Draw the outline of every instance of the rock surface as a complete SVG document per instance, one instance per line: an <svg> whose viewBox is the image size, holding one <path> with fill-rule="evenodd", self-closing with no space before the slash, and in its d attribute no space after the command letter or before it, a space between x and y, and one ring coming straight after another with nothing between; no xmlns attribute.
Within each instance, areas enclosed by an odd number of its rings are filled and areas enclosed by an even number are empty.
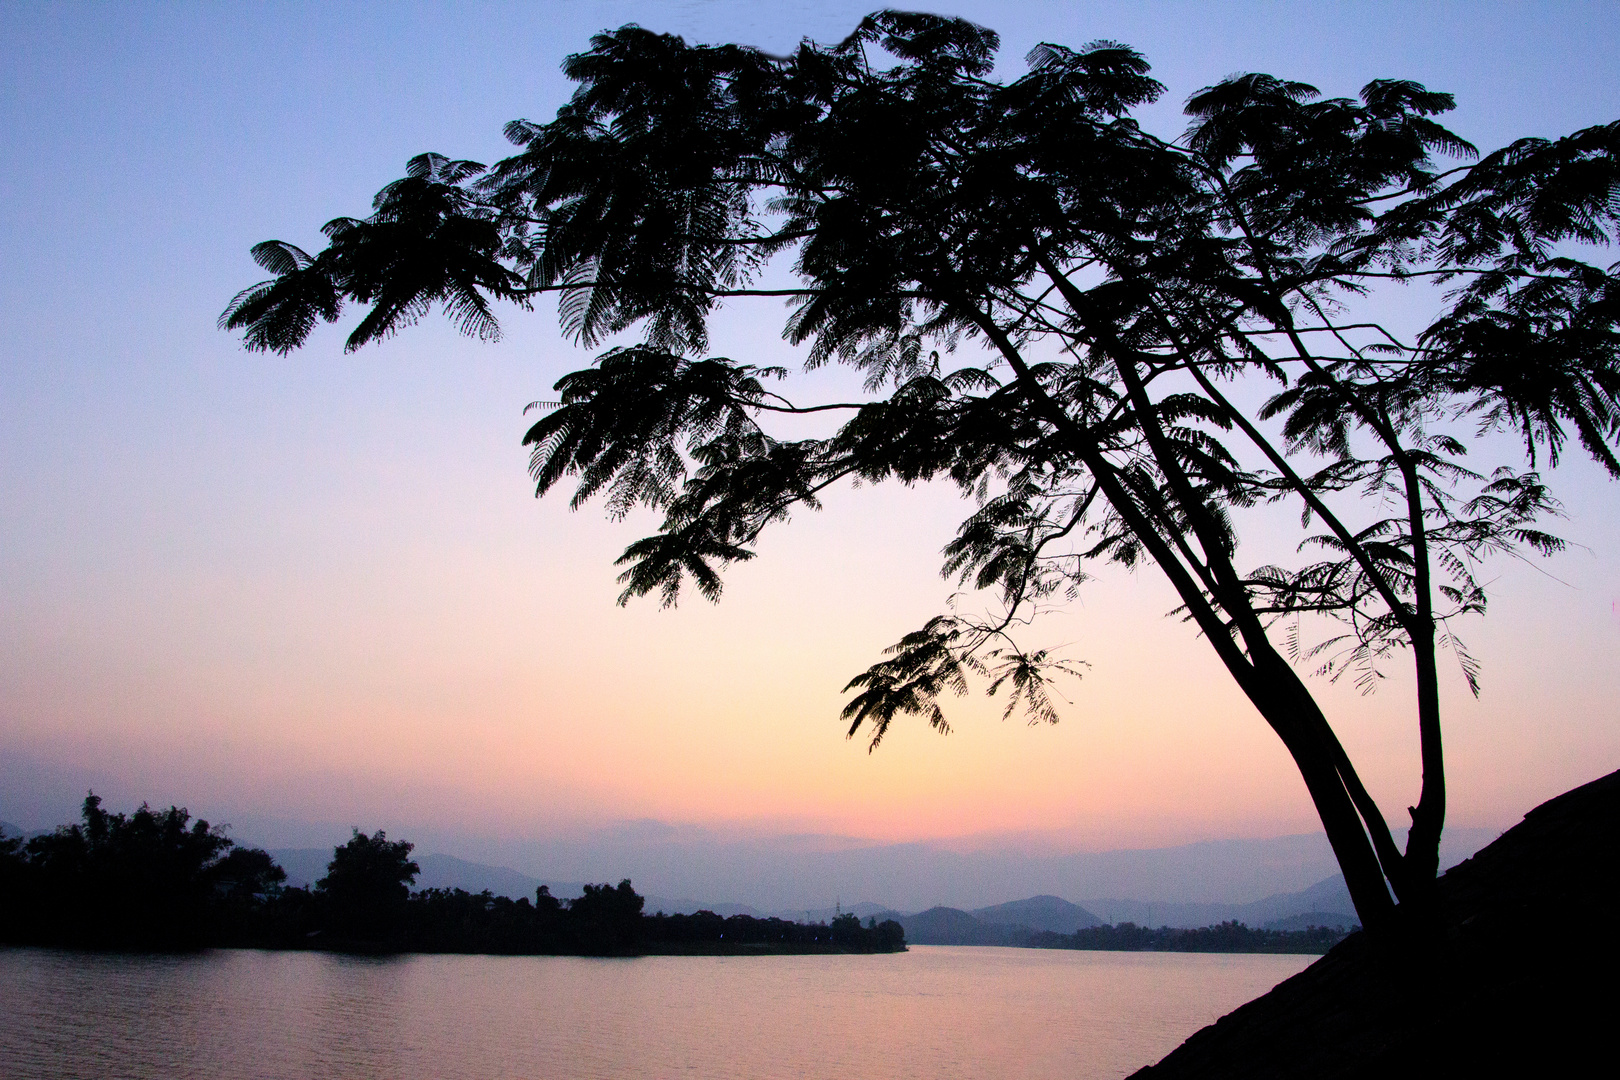
<svg viewBox="0 0 1620 1080"><path fill-rule="evenodd" d="M1132 1080L1340 1077L1606 1075L1614 1066L1614 1031L1620 1000L1616 961L1620 958L1620 771L1552 799L1528 813L1520 824L1439 879L1437 894L1441 935L1429 956L1416 962L1399 949L1379 949L1361 933L1355 933L1306 970L1194 1035L1159 1063L1136 1072Z"/></svg>

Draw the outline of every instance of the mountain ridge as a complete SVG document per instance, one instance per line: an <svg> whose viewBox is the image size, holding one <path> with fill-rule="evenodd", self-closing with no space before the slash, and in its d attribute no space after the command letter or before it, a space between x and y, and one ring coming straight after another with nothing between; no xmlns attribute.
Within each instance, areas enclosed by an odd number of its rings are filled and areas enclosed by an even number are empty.
<svg viewBox="0 0 1620 1080"><path fill-rule="evenodd" d="M894 919L907 929L907 940L916 944L1021 944L1036 932L1072 933L1077 929L1129 921L1143 925L1193 928L1233 920L1255 928L1296 929L1308 925L1351 926L1356 920L1341 877L1335 875L1301 891L1279 893L1245 904L1180 904L1110 898L1078 904L1055 895L1044 894L968 910L941 904L915 913L867 901L837 908L780 910L768 913L795 921L829 921L839 910L866 919ZM461 889L515 898L531 896L541 884L563 900L582 895L584 883L536 878L508 867L479 863L439 853L415 856L421 869L415 888ZM288 885L308 887L323 876L332 853L326 848L280 848L268 852L288 874ZM683 915L706 909L724 917L740 914L761 917L767 913L751 905L645 894L647 911Z"/></svg>
<svg viewBox="0 0 1620 1080"><path fill-rule="evenodd" d="M1358 926L1341 876L1335 875L1302 891L1275 894L1244 905L1196 904L1166 904L1120 900L1103 901L1113 909L1129 913L1158 911L1164 917L1156 921L1121 916L1112 920L1098 917L1093 911L1055 896L1044 895L968 911L941 905L914 914L890 910L876 914L877 919L893 918L906 929L907 943L925 945L1021 945L1041 931L1072 935L1077 929L1131 922L1146 926L1191 929L1232 921L1257 929L1298 930L1313 926L1327 926L1347 930Z"/></svg>

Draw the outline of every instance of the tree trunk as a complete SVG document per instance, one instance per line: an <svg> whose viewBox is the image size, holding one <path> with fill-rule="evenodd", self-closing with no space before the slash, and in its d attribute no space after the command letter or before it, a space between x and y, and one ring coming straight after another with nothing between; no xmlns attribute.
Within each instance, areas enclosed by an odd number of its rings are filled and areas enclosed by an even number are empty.
<svg viewBox="0 0 1620 1080"><path fill-rule="evenodd" d="M1370 933L1377 933L1393 921L1394 903L1385 880L1385 873L1365 827L1328 750L1316 736L1285 680L1271 681L1257 674L1243 689L1288 749L1305 783L1337 861L1361 923ZM1315 708L1313 700L1304 707ZM1262 690L1261 682L1271 683Z"/></svg>
<svg viewBox="0 0 1620 1080"><path fill-rule="evenodd" d="M1410 811L1412 822L1405 856L1413 885L1421 890L1437 877L1440 841L1444 823L1446 804L1442 739L1440 727L1435 643L1432 632L1426 638L1414 634L1413 643L1418 679L1420 741L1422 764L1422 785L1419 801Z"/></svg>

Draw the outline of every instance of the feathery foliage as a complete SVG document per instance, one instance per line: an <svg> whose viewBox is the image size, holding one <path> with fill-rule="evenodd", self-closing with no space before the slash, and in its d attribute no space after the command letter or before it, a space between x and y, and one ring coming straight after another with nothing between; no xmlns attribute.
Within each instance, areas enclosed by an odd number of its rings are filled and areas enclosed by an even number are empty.
<svg viewBox="0 0 1620 1080"><path fill-rule="evenodd" d="M253 250L272 278L239 294L221 319L255 349L288 352L352 301L369 306L348 347L384 338L440 304L466 333L494 338L493 303L556 294L563 332L586 347L640 332L562 381L527 436L538 494L570 478L576 505L600 495L614 516L645 506L663 515L662 527L624 552L624 599L655 592L670 605L688 584L715 600L728 564L751 558L760 532L842 480L952 483L977 502L944 554L944 571L980 600L933 619L851 683L845 718L876 745L895 718L912 714L948 731L941 700L980 681L1037 722L1057 719L1052 679L1079 668L1015 640L1040 608L1072 596L1099 562L1158 566L1193 623L1299 764L1366 926L1385 925L1396 898L1421 901L1434 877L1445 806L1437 653L1451 647L1476 691L1479 673L1450 624L1486 610L1481 560L1560 548L1541 523L1559 510L1536 468L1578 447L1620 477L1620 277L1590 258L1620 223L1620 122L1482 155L1438 121L1453 99L1409 81L1374 80L1352 99L1265 74L1237 75L1187 98L1188 130L1174 141L1150 135L1131 114L1164 93L1142 56L1118 42L1037 46L1020 78L991 80L997 35L960 19L880 11L835 47L807 43L783 58L740 46L698 47L632 26L599 35L564 67L579 88L552 121L508 124L516 154L490 168L425 154L378 196L371 218L333 221L318 256L276 241ZM1413 663L1423 786L1402 851L1297 668L1372 685L1396 654ZM848 364L865 375L858 400L805 404L769 388L788 373L704 355L719 305L755 295L789 301L784 337L804 349L805 365ZM1300 515L1298 561L1244 568L1239 541L1245 514L1271 505ZM1432 290L1436 317L1409 340L1374 320L1371 293L1403 285ZM773 418L824 412L841 419L825 438L774 436Z"/></svg>

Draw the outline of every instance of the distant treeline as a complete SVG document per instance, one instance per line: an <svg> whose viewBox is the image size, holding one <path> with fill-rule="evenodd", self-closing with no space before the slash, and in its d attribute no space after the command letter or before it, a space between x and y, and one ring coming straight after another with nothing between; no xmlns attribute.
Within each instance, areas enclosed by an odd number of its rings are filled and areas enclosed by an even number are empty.
<svg viewBox="0 0 1620 1080"><path fill-rule="evenodd" d="M1252 929L1239 922L1229 921L1216 925L1193 929L1167 927L1149 928L1129 922L1078 929L1073 935L1040 931L1028 940L1029 947L1106 951L1166 951L1173 952L1322 954L1346 936L1346 932L1334 927L1312 927L1302 930L1280 930Z"/></svg>
<svg viewBox="0 0 1620 1080"><path fill-rule="evenodd" d="M108 813L92 793L83 804L83 822L29 839L0 838L0 943L100 949L179 950L218 946L299 949L594 955L631 955L640 953L887 952L904 950L904 930L894 921L862 925L856 915L839 916L829 926L701 912L690 915L648 914L630 882L585 886L582 897L562 901L541 885L532 901L442 889L410 890L420 868L410 858L412 844L358 832L335 851L326 875L311 888L286 887L286 874L264 850L238 846L215 827L177 807L157 812L144 805L131 814Z"/></svg>

